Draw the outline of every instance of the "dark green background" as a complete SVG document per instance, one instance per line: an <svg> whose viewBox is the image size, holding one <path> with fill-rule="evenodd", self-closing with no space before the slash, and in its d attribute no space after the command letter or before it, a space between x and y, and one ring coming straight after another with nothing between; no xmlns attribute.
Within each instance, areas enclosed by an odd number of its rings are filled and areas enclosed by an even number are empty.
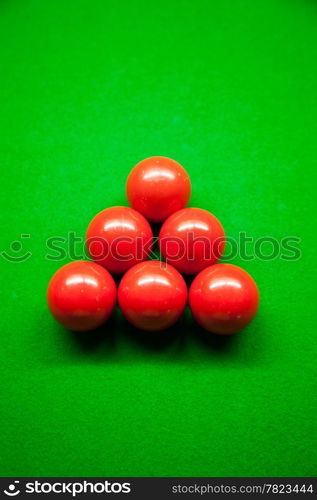
<svg viewBox="0 0 317 500"><path fill-rule="evenodd" d="M18 264L1 258L2 279L1 292L1 475L218 476L312 475L316 473L315 417L316 309L313 299L316 286L315 259L316 247L314 206L316 173L317 4L310 0L224 1L199 0L73 1L1 1L0 41L1 65L0 91L1 127L1 249L16 257L31 250L32 257ZM125 323L119 313L103 332L94 332L91 340L61 329L48 314L45 301L47 282L57 268L71 259L67 256L60 262L47 259L46 239L55 235L66 238L70 230L82 237L91 218L104 207L126 203L124 185L131 166L149 155L167 155L182 163L191 175L193 190L191 205L208 209L220 218L228 235L236 238L240 230L255 238L269 235L280 240L286 236L300 236L302 257L296 261L254 259L245 263L238 257L233 262L246 268L257 280L262 298L258 317L246 331L227 341L209 338L192 324L189 313L166 341L148 341ZM23 250L9 249L12 241L22 241ZM19 237L28 232L30 239Z"/></svg>

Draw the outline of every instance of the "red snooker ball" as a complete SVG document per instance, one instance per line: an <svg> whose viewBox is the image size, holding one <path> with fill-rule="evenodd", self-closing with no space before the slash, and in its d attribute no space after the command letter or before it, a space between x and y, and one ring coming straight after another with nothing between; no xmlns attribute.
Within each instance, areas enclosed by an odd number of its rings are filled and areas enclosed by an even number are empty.
<svg viewBox="0 0 317 500"><path fill-rule="evenodd" d="M189 176L183 167L178 163L170 158L159 156L155 156L143 160L132 169L128 177L126 187L127 197L130 204L133 208L141 213L148 219L153 222L161 222L176 211L185 207L189 200L191 192L191 186Z"/></svg>
<svg viewBox="0 0 317 500"><path fill-rule="evenodd" d="M151 251L153 240L153 235L152 230L147 220L140 213L129 207L117 206L103 210L95 216L89 225L86 235L86 246L90 256L93 260L113 273L123 273L137 263L146 259Z"/></svg>
<svg viewBox="0 0 317 500"><path fill-rule="evenodd" d="M147 261L138 264L129 270L123 277L120 283L118 291L118 299L119 305L126 319L136 327L142 330L151 331L158 331L163 330L173 325L180 317L187 303L187 286L182 276L171 266L165 263L158 261Z"/></svg>
<svg viewBox="0 0 317 500"><path fill-rule="evenodd" d="M205 268L217 262L221 257L224 251L225 245L225 235L224 230L220 222L214 215L207 211L199 208L186 208L173 214L164 222L159 235L159 242L160 250L165 260L174 266L181 272L187 274L196 274Z"/></svg>
<svg viewBox="0 0 317 500"><path fill-rule="evenodd" d="M257 286L252 277L244 270L237 266L229 264L217 264L205 269L195 277L190 288L189 295L189 299L190 307L194 317L203 328L211 332L223 335L232 334L241 330L249 324L256 314L259 303L259 294Z"/></svg>
<svg viewBox="0 0 317 500"><path fill-rule="evenodd" d="M49 283L47 293L47 299L49 308L51 313L56 320L66 328L77 331L86 331L91 330L101 325L108 320L114 308L116 301L116 286L114 280L107 270L93 262L85 261L77 261L65 265L54 274Z"/></svg>

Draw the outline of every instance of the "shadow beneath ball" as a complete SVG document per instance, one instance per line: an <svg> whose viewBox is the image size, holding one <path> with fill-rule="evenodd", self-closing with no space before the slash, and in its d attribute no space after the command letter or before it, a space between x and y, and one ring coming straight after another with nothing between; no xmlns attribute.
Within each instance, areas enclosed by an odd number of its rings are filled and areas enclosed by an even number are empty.
<svg viewBox="0 0 317 500"><path fill-rule="evenodd" d="M236 348L238 344L237 335L218 335L211 332L205 330L198 325L195 325L195 335L198 340L207 348L213 351L216 351L224 353L228 353Z"/></svg>
<svg viewBox="0 0 317 500"><path fill-rule="evenodd" d="M115 323L115 319L111 318L107 323L93 330L81 332L79 331L66 330L69 338L72 343L77 349L83 353L90 353L100 351L101 349L110 352L114 347L116 342Z"/></svg>
<svg viewBox="0 0 317 500"><path fill-rule="evenodd" d="M128 323L124 323L121 328L121 331L125 337L128 337L129 341L142 347L147 350L156 351L163 351L176 342L179 336L179 332L175 325L168 329L161 331L145 331L138 329L134 327Z"/></svg>
<svg viewBox="0 0 317 500"><path fill-rule="evenodd" d="M151 225L152 230L155 241L159 240L158 239L159 233L162 226L162 223L158 223L152 222Z"/></svg>
<svg viewBox="0 0 317 500"><path fill-rule="evenodd" d="M188 291L195 277L195 275L183 275L183 277L186 283L188 289Z"/></svg>

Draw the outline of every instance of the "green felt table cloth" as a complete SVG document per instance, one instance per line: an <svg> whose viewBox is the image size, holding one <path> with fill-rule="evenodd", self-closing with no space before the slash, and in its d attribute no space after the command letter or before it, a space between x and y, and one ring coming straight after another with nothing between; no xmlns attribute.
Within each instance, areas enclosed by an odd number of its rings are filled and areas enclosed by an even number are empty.
<svg viewBox="0 0 317 500"><path fill-rule="evenodd" d="M224 1L196 0L74 1L5 0L0 4L0 70L1 252L1 421L1 475L17 476L303 476L316 474L316 396L315 214L316 150L317 4L311 0ZM159 337L141 334L128 325L118 310L105 329L87 336L66 331L48 314L45 297L48 280L61 265L84 254L83 237L91 217L107 206L127 204L124 185L129 171L139 160L152 155L168 156L180 162L190 174L193 190L190 205L208 209L222 221L227 235L237 242L242 231L254 240L271 237L280 247L288 236L296 238L296 254L287 259L279 250L270 258L272 246L266 238L259 254L247 259L237 255L230 261L245 268L257 281L262 299L257 319L243 332L228 340L206 334L193 323L189 310L170 334ZM51 249L54 236L63 252Z"/></svg>

